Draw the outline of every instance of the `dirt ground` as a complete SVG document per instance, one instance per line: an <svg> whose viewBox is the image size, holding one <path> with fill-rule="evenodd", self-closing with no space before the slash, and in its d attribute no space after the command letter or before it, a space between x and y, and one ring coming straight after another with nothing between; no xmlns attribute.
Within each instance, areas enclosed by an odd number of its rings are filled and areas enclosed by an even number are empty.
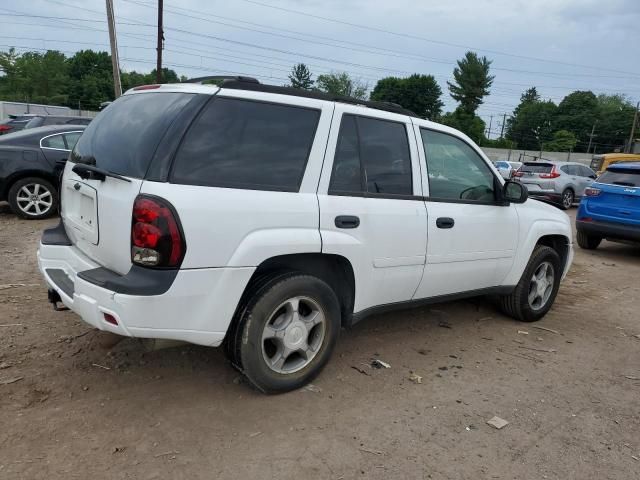
<svg viewBox="0 0 640 480"><path fill-rule="evenodd" d="M58 220L23 221L10 214L6 204L0 204L0 479L290 479L320 478L327 479L640 479L640 248L606 242L594 253L577 249L574 265L551 312L537 324L521 324L499 314L487 300L479 299L378 316L343 332L332 361L311 388L277 396L265 396L251 389L225 361L221 350L187 346L147 353L137 341L128 338L109 350L103 334L86 326L73 312L54 312L46 300L46 290L37 270L35 254L41 230ZM510 423L500 431L485 423L496 414ZM369 367L374 357L390 363L390 370ZM411 372L422 377L422 384L409 380Z"/></svg>

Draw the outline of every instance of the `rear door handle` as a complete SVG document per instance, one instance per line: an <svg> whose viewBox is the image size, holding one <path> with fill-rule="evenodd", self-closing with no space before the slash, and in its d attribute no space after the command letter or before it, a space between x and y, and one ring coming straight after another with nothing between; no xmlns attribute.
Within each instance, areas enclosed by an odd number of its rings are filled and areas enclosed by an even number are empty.
<svg viewBox="0 0 640 480"><path fill-rule="evenodd" d="M355 216L345 215L335 217L335 225L337 228L350 229L357 228L360 223L359 217Z"/></svg>
<svg viewBox="0 0 640 480"><path fill-rule="evenodd" d="M453 227L455 223L454 219L449 217L441 217L436 219L436 226L439 228L444 229L448 229Z"/></svg>

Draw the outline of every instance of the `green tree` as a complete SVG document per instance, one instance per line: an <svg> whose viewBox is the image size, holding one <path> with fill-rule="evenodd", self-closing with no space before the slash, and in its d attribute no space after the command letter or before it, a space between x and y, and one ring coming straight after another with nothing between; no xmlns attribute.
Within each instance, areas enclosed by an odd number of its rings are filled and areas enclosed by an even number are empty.
<svg viewBox="0 0 640 480"><path fill-rule="evenodd" d="M314 84L311 73L308 68L304 63L301 63L294 65L291 72L288 76L291 82L290 86L294 88L302 89L307 90L311 90Z"/></svg>
<svg viewBox="0 0 640 480"><path fill-rule="evenodd" d="M576 146L577 140L574 134L566 130L559 130L554 133L551 141L544 143L543 148L549 151L556 151L561 152L573 150Z"/></svg>
<svg viewBox="0 0 640 480"><path fill-rule="evenodd" d="M368 86L358 80L352 78L345 72L335 73L319 75L316 81L317 88L322 91L331 94L351 97L362 100L366 98L367 94Z"/></svg>
<svg viewBox="0 0 640 480"><path fill-rule="evenodd" d="M76 108L80 105L84 109L93 109L97 110L102 102L114 99L114 92L112 74L111 56L105 52L97 52L90 50L81 50L68 59L69 84L67 90L69 106Z"/></svg>
<svg viewBox="0 0 640 480"><path fill-rule="evenodd" d="M483 98L490 94L490 88L495 77L489 74L490 66L492 62L485 57L479 57L475 52L467 52L462 60L459 60L453 72L454 79L453 83L447 81L451 97L455 100L459 102L461 107L469 114L474 114L477 109L483 102Z"/></svg>
<svg viewBox="0 0 640 480"><path fill-rule="evenodd" d="M486 125L482 119L474 114L468 112L461 107L459 107L453 112L449 112L441 117L441 122L446 125L450 126L463 132L476 142L481 143L484 138L484 133Z"/></svg>
<svg viewBox="0 0 640 480"><path fill-rule="evenodd" d="M597 120L599 107L596 95L590 91L575 91L565 97L558 106L553 126L554 130L566 130L572 132L577 139L576 151L585 151L588 146L590 133Z"/></svg>
<svg viewBox="0 0 640 480"><path fill-rule="evenodd" d="M398 104L412 111L421 117L433 120L437 119L441 115L441 110L444 104L441 100L442 90L432 75L426 75L414 74L409 77L405 78L390 77L384 78L378 81L371 94L370 100L390 102Z"/></svg>
<svg viewBox="0 0 640 480"><path fill-rule="evenodd" d="M635 106L628 100L626 96L618 94L612 95L601 94L597 96L598 108L598 120L595 131L596 136L595 139L604 151L612 152L616 148L623 148L628 139L629 134L635 113Z"/></svg>
<svg viewBox="0 0 640 480"><path fill-rule="evenodd" d="M551 101L526 101L517 106L513 117L508 120L506 138L516 143L519 148L532 150L539 149L541 142L546 142L551 141L552 137L553 127L557 106Z"/></svg>

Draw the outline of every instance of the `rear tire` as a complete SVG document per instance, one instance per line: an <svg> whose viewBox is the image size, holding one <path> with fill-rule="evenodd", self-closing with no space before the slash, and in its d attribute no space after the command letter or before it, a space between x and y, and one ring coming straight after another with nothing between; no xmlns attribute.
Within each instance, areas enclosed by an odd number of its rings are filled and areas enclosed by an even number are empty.
<svg viewBox="0 0 640 480"><path fill-rule="evenodd" d="M227 345L227 354L255 387L266 393L280 393L300 388L317 376L328 361L335 346L339 334L341 314L338 298L330 286L318 278L301 273L289 272L271 277L254 286L244 306L240 307L234 327Z"/></svg>
<svg viewBox="0 0 640 480"><path fill-rule="evenodd" d="M500 307L505 314L515 319L526 322L536 321L543 317L552 306L558 292L562 271L562 264L559 254L552 248L540 245L535 248L520 280L513 292L500 298Z"/></svg>
<svg viewBox="0 0 640 480"><path fill-rule="evenodd" d="M560 205L561 209L566 210L567 210L572 206L575 199L574 191L569 188L568 188L563 191Z"/></svg>
<svg viewBox="0 0 640 480"><path fill-rule="evenodd" d="M580 247L584 249L590 249L588 250L596 249L600 244L603 238L597 236L589 235L579 230L577 232L577 242Z"/></svg>
<svg viewBox="0 0 640 480"><path fill-rule="evenodd" d="M58 198L58 193L50 182L41 178L35 177L27 177L16 181L9 189L7 200L13 213L25 219L34 219L34 220L47 218L55 214L57 210Z"/></svg>

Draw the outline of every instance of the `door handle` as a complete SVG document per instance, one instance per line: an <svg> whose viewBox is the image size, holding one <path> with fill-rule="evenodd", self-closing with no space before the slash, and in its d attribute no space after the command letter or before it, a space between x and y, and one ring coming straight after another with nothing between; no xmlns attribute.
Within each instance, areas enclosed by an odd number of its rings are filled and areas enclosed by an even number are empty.
<svg viewBox="0 0 640 480"><path fill-rule="evenodd" d="M345 215L335 217L335 225L337 228L350 229L357 228L360 223L359 217L355 216Z"/></svg>
<svg viewBox="0 0 640 480"><path fill-rule="evenodd" d="M439 228L444 229L448 229L453 227L455 223L454 219L449 217L441 217L436 219L436 226Z"/></svg>

